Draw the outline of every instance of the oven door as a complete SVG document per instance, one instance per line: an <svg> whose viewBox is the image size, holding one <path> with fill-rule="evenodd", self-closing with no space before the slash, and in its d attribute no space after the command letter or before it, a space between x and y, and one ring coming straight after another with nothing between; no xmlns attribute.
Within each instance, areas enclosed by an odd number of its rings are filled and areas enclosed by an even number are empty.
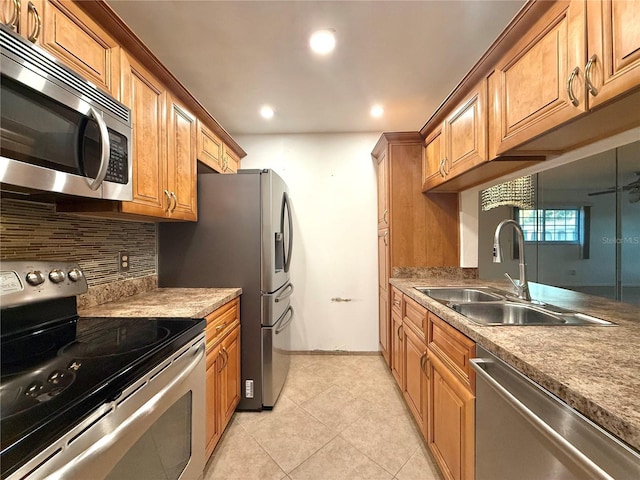
<svg viewBox="0 0 640 480"><path fill-rule="evenodd" d="M182 480L202 478L205 462L205 344L203 334L161 363L141 379L125 390L117 400L104 405L90 417L44 451L10 477L10 479L29 478L135 480L153 479Z"/></svg>

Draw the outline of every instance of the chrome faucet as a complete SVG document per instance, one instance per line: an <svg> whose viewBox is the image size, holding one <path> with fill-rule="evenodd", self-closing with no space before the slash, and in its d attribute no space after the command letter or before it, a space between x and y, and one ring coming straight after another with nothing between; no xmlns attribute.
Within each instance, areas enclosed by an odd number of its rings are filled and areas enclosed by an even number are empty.
<svg viewBox="0 0 640 480"><path fill-rule="evenodd" d="M502 263L502 251L500 243L500 233L503 227L508 224L512 224L518 237L519 249L519 273L520 277L517 284L507 272L505 275L510 281L516 289L518 298L527 301L531 301L528 283L526 275L526 268L524 246L524 235L521 227L515 220L507 219L499 223L495 231L493 251L493 263Z"/></svg>

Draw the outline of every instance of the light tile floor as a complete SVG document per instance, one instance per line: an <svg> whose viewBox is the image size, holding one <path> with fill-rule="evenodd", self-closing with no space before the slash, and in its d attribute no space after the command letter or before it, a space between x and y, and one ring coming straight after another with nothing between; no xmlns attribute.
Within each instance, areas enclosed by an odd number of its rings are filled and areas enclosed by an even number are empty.
<svg viewBox="0 0 640 480"><path fill-rule="evenodd" d="M441 480L440 475L426 447L389 370L379 355L293 355L288 377L280 397L273 411L257 412L236 412L208 464L205 470L204 480L326 480L360 480Z"/></svg>

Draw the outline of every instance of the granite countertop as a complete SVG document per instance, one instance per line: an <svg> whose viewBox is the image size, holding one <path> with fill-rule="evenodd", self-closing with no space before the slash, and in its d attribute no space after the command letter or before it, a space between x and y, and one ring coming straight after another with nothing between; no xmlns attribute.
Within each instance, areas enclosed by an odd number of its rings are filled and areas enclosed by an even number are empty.
<svg viewBox="0 0 640 480"><path fill-rule="evenodd" d="M507 283L468 279L449 280L442 278L391 278L390 283L460 331L586 416L640 451L640 380L638 354L640 350L640 307L558 288L530 283L532 299L585 313L616 323L613 327L593 326L483 326L476 324L439 302L415 290L414 286L441 286L445 285L490 286L512 292Z"/></svg>
<svg viewBox="0 0 640 480"><path fill-rule="evenodd" d="M79 314L84 317L170 317L193 318L203 318L224 304L239 296L242 292L241 288L157 288L150 291L89 308L79 309Z"/></svg>

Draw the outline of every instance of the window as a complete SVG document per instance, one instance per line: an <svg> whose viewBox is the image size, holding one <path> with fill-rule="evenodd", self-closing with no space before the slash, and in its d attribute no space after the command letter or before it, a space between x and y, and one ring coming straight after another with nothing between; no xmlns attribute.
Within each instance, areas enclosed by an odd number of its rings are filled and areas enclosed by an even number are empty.
<svg viewBox="0 0 640 480"><path fill-rule="evenodd" d="M542 209L534 210L522 209L516 210L516 219L522 228L526 242L565 243L580 243L582 238L581 225L581 211L578 207L568 209Z"/></svg>

